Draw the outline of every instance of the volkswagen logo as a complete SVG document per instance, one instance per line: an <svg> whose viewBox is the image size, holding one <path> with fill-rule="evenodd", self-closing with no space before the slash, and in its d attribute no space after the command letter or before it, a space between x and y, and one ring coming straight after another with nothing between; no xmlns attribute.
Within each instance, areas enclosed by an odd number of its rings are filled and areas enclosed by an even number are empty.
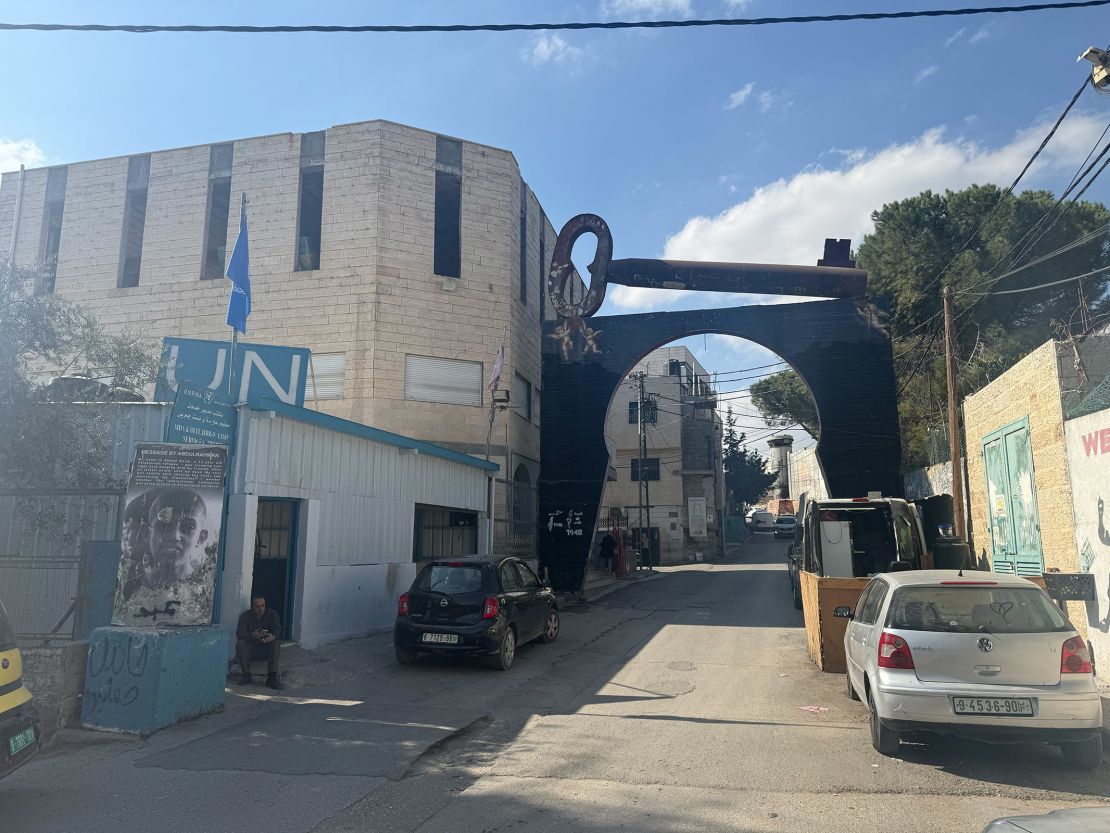
<svg viewBox="0 0 1110 833"><path fill-rule="evenodd" d="M449 603L447 599L443 598L442 600L441 598L440 603L439 603L441 607L446 608L447 607Z"/></svg>
<svg viewBox="0 0 1110 833"><path fill-rule="evenodd" d="M977 645L980 652L988 653L992 651L994 646L992 640L986 637L981 637L978 641Z"/></svg>

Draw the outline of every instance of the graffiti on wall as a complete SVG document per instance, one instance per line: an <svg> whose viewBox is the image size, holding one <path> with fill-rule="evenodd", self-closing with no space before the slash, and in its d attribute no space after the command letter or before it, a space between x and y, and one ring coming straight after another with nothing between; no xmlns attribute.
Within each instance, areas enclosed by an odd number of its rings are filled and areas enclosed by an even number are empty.
<svg viewBox="0 0 1110 833"><path fill-rule="evenodd" d="M1106 409L1065 422L1065 435L1072 489L1078 561L1080 569L1095 576L1097 601L1089 603L1088 620L1090 640L1095 654L1096 666L1104 676L1110 669L1110 518L1106 515L1110 499L1110 409Z"/></svg>

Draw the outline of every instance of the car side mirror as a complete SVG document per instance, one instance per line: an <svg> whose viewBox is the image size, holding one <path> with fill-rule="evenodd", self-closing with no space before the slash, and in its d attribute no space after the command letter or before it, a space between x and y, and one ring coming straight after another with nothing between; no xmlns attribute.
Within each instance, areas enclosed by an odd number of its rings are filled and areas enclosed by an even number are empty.
<svg viewBox="0 0 1110 833"><path fill-rule="evenodd" d="M833 613L834 617L838 618L853 619L854 617L854 612L849 606L839 606L834 609Z"/></svg>

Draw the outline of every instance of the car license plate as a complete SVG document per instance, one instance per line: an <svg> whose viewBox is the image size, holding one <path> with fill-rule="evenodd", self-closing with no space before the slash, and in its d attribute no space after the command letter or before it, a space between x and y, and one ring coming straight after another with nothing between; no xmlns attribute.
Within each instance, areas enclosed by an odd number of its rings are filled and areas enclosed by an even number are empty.
<svg viewBox="0 0 1110 833"><path fill-rule="evenodd" d="M9 737L9 747L10 755L13 756L34 743L35 739L35 730L33 726L25 729L13 736Z"/></svg>
<svg viewBox="0 0 1110 833"><path fill-rule="evenodd" d="M436 633L425 633L421 636L424 643L446 644L457 644L459 640L458 634Z"/></svg>
<svg viewBox="0 0 1110 833"><path fill-rule="evenodd" d="M1034 712L1032 698L1006 698L952 697L953 709L956 714L971 715L1028 716L1033 716Z"/></svg>

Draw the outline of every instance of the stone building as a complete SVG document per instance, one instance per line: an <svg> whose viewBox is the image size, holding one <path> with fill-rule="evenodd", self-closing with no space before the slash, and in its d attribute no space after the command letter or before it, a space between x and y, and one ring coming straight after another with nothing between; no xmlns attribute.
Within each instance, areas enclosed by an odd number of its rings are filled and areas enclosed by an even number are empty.
<svg viewBox="0 0 1110 833"><path fill-rule="evenodd" d="M222 278L228 254L238 232L241 198L247 197L253 305L246 341L311 348L310 406L323 412L479 456L485 454L491 395L486 385L502 338L506 357L501 387L512 391L511 411L500 413L492 431L491 459L501 465L499 518L516 519L496 536L504 542L518 533L527 539L534 524L534 486L538 479L541 320L555 317L545 294L545 276L557 235L511 152L378 119L309 133L285 133L2 174L0 185L0 250L34 273L33 292L55 293L86 305L111 331L135 331L155 342L168 335L223 340L231 335L224 321L230 284Z"/></svg>
<svg viewBox="0 0 1110 833"><path fill-rule="evenodd" d="M713 558L721 552L724 508L722 442L722 425L709 375L686 347L658 348L639 362L614 397L606 417L606 437L611 446L611 475L604 492L599 516L602 533L609 518L619 514L625 530L639 527L639 405L635 374L643 371L646 395L655 403L643 412L648 446L643 475L649 486L653 548L662 564Z"/></svg>

